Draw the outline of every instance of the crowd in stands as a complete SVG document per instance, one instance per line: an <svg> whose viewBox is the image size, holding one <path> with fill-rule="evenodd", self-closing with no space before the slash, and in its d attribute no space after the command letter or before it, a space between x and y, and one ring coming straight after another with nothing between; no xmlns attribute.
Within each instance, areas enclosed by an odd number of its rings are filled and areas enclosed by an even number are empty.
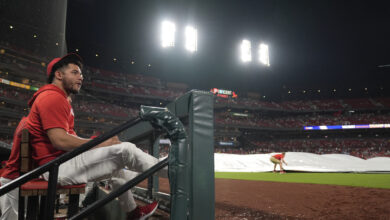
<svg viewBox="0 0 390 220"><path fill-rule="evenodd" d="M361 124L385 124L390 122L390 115L388 114L367 113L351 114L338 114L337 112L334 114L310 114L294 116L267 117L254 113L250 113L248 117L236 116L232 115L231 112L219 112L221 113L216 113L215 118L216 123L227 125L239 125L253 127L287 128L300 128L304 126L323 125L338 125ZM86 101L77 101L77 98L73 105L73 106L77 112L96 113L96 114L101 113L118 117L135 117L138 113L138 109L130 109L101 102L101 103ZM13 99L20 100L27 102L32 96L33 92L28 90L10 87L0 86L0 93L1 96Z"/></svg>
<svg viewBox="0 0 390 220"><path fill-rule="evenodd" d="M21 73L38 74L42 74L42 76L45 76L44 67L42 63L30 62L25 60L27 59L16 59L14 56L12 59L2 56L0 56L1 66L10 70L15 70L13 71Z"/></svg>
<svg viewBox="0 0 390 220"><path fill-rule="evenodd" d="M26 90L21 90L14 88L16 89L8 89L4 87L0 87L0 96L8 98L17 100L26 101L26 103L32 97L32 93L31 93Z"/></svg>
<svg viewBox="0 0 390 220"><path fill-rule="evenodd" d="M100 88L106 91L119 92L119 93L153 97L171 100L182 95L186 92L186 89L174 88L169 88L159 79L154 77L137 74L131 74L115 72L86 66L84 69L85 75L89 80L84 81L84 87L89 86L93 88ZM41 58L41 62L37 61L36 57L29 55L32 59L25 58L23 53L19 53L20 55L11 54L13 50L18 50L11 47L13 46L4 46L0 44L0 48L6 48L6 54L0 54L0 70L3 69L11 70L10 75L7 77L2 76L11 80L15 80L16 75L28 76L39 75L41 79L45 75L45 71L47 60L46 58ZM43 82L39 83L34 80L30 79L28 84L39 87L44 84ZM23 51L22 49L18 49L19 51ZM102 79L99 83L98 79Z"/></svg>
<svg viewBox="0 0 390 220"><path fill-rule="evenodd" d="M370 98L350 99L319 100L308 100L304 101L300 100L290 101L286 101L278 103L275 102L261 101L259 99L243 98L216 98L216 104L227 105L232 107L237 106L242 106L256 108L273 109L277 110L306 111L321 111L353 109L376 109L386 107L390 107L389 98L378 98L374 99Z"/></svg>
<svg viewBox="0 0 390 220"><path fill-rule="evenodd" d="M154 77L137 74L130 74L114 72L106 70L87 67L85 69L87 78L94 80L88 80L83 84L86 86L90 86L90 88L98 88L123 94L137 95L142 96L157 97L171 100L180 96L184 94L186 90L180 89L167 88L164 84L160 79Z"/></svg>
<svg viewBox="0 0 390 220"><path fill-rule="evenodd" d="M329 115L313 114L294 116L269 117L265 117L260 115L254 114L249 114L248 117L239 116L235 116L229 112L221 112L215 114L215 121L217 124L228 125L233 125L247 127L279 128L301 128L304 126L334 125L348 125L371 124L390 124L390 114L362 113L358 114L344 115L343 114L337 115Z"/></svg>
<svg viewBox="0 0 390 220"><path fill-rule="evenodd" d="M21 49L15 48L11 46L3 46L0 42L0 49L3 50L4 54L0 53L0 76L9 80L18 82L20 83L24 83L24 81L29 81L25 84L28 84L32 86L39 87L43 85L46 77L45 70L47 62L47 59L41 57L37 57L29 53L20 53Z"/></svg>
<svg viewBox="0 0 390 220"><path fill-rule="evenodd" d="M382 106L385 107L389 108L390 106L390 98L388 97L382 97L380 98L375 98L374 100Z"/></svg>
<svg viewBox="0 0 390 220"><path fill-rule="evenodd" d="M136 85L132 85L130 84L124 85L116 83L106 83L108 82L103 83L101 82L96 81L92 82L85 82L84 85L90 87L86 89L93 88L95 88L102 89L106 91L116 92L118 94L128 95L126 94L132 95L145 96L172 100L173 99L178 97L184 94L184 91L180 91L170 90L163 88L158 88L148 87Z"/></svg>
<svg viewBox="0 0 390 220"><path fill-rule="evenodd" d="M251 141L252 146L234 147L216 147L214 152L221 153L244 154L270 153L277 152L306 152L320 154L346 154L366 159L374 157L390 157L390 139L381 139L378 138L374 139L296 139L288 140L266 141Z"/></svg>
<svg viewBox="0 0 390 220"><path fill-rule="evenodd" d="M10 138L6 138L0 137L0 142L6 143L7 144L11 144L12 143L12 139Z"/></svg>
<svg viewBox="0 0 390 220"><path fill-rule="evenodd" d="M390 108L390 98L335 99L331 100L286 101L278 103L252 98L239 97L237 98L215 98L215 104L224 106L246 108L251 112L246 116L235 116L230 112L215 112L215 123L223 125L236 125L250 127L283 128L300 128L304 126L323 125L334 125L390 123L390 113L376 113L372 110L370 113L346 114L342 110L357 110ZM388 139L342 139L322 140L306 139L304 140L272 141L253 142L251 147L216 147L216 152L247 154L252 153L286 152L296 151L311 152L320 154L331 153L343 153L365 158L377 156L390 156L390 145ZM184 94L187 90L185 86L174 88L169 87L166 82L154 77L138 74L121 73L89 67L84 68L86 79L82 88L93 88L116 94L125 94L151 98L171 100ZM5 49L0 56L0 77L10 80L17 76L22 80L25 76L31 86L43 85L45 81L35 82L45 76L45 70L48 58L38 56L29 51L7 44L0 42L0 49ZM93 101L86 98L76 99L72 104L76 114L76 120L80 120L77 113L86 113L90 115L99 115L99 117L110 116L127 119L136 117L140 109L133 107L124 107L104 102ZM33 91L9 86L1 85L0 90L0 96L26 102L32 97ZM334 111L330 114L312 113L303 115L267 116L256 113L255 109L295 111ZM8 127L15 127L17 123L7 118L3 118L9 122ZM168 151L168 146L162 146L161 155L166 155ZM94 118L91 122L107 122L114 119L101 120ZM11 139L0 138L0 142L11 143ZM8 73L1 71L6 69ZM34 77L35 73L40 77Z"/></svg>
<svg viewBox="0 0 390 220"><path fill-rule="evenodd" d="M221 105L238 106L242 106L254 108L261 108L276 109L280 109L281 106L278 104L274 102L270 102L262 101L254 99L244 98L238 97L240 98L216 98L215 101L216 105Z"/></svg>
<svg viewBox="0 0 390 220"><path fill-rule="evenodd" d="M80 101L76 99L76 101L72 103L73 109L77 112L91 113L96 114L112 116L121 117L137 117L139 110L135 108L127 108L102 102L98 103L96 102L80 100ZM16 100L24 101L27 106L27 101L33 96L33 92L24 89L20 89L9 87L10 88L0 87L0 96L5 97Z"/></svg>
<svg viewBox="0 0 390 220"><path fill-rule="evenodd" d="M77 101L74 103L72 103L75 112L82 112L92 114L105 115L119 117L125 118L129 118L129 117L133 118L137 116L139 112L139 110L134 108L127 108L119 106L106 103L89 102L85 101Z"/></svg>
<svg viewBox="0 0 390 220"><path fill-rule="evenodd" d="M115 81L122 82L129 82L133 84L144 85L146 85L154 87L163 87L163 82L159 79L154 77L146 76L138 74L128 74L115 72L107 70L99 69L91 67L87 67L85 70L88 76L92 78L97 77L105 79L114 79Z"/></svg>
<svg viewBox="0 0 390 220"><path fill-rule="evenodd" d="M186 90L177 88L168 88L165 83L158 78L139 74L132 74L115 72L91 67L85 67L85 76L89 79L84 82L84 88L98 88L118 93L167 99L171 100L184 94ZM325 110L365 109L372 109L386 107L390 107L389 98L377 98L373 99L369 98L353 99L316 100L302 101L288 101L279 103L259 100L259 99L239 97L230 99L220 98L216 98L216 104L254 108L259 108L281 110L291 110L295 111L304 110L308 111ZM36 56L30 55L26 56L25 54L17 56L17 51L23 51L19 48L13 48L12 45L7 47L7 52L12 49L15 54L7 55L0 55L0 64L11 66L15 73L23 73L22 75L32 74L44 76L47 60L47 58L40 58L41 63ZM29 80L30 83L39 84L34 80Z"/></svg>

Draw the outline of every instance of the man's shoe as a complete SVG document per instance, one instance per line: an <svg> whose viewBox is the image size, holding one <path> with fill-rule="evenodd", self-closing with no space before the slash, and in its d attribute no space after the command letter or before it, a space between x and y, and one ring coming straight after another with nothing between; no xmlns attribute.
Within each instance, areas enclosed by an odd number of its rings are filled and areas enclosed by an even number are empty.
<svg viewBox="0 0 390 220"><path fill-rule="evenodd" d="M280 175L281 174L287 173L284 171L280 171Z"/></svg>
<svg viewBox="0 0 390 220"><path fill-rule="evenodd" d="M152 215L157 210L158 206L158 202L154 202L150 204L143 206L138 206L131 212L129 214L127 219L130 220L144 220Z"/></svg>

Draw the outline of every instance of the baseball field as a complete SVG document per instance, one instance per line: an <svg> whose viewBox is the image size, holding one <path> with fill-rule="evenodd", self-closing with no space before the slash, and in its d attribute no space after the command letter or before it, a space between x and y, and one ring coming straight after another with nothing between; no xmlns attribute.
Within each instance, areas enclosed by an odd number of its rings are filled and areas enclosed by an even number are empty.
<svg viewBox="0 0 390 220"><path fill-rule="evenodd" d="M261 219L390 219L390 174L334 173L288 173L284 174L274 173L215 173L215 187L216 195L215 210L216 214L215 219L244 219L248 220Z"/></svg>
<svg viewBox="0 0 390 220"><path fill-rule="evenodd" d="M271 181L275 182L296 183L301 183L324 184L332 185L353 186L358 187L379 188L390 189L390 174L378 174L356 173L290 173L281 174L277 173L262 172L250 173L228 172L215 172L215 178L226 179L246 180L259 181Z"/></svg>
<svg viewBox="0 0 390 220"><path fill-rule="evenodd" d="M217 172L215 175L215 220L247 220L270 219L371 219L390 219L390 174L343 173L299 173L289 172L284 174L263 172L257 173L226 173ZM167 179L160 178L160 191L169 192L169 184ZM169 219L161 216L161 219Z"/></svg>

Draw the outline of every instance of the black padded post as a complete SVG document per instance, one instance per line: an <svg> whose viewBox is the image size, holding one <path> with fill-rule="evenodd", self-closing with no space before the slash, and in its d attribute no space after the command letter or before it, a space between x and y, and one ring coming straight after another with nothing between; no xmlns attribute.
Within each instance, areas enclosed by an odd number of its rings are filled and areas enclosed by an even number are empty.
<svg viewBox="0 0 390 220"><path fill-rule="evenodd" d="M37 220L38 218L39 200L39 196L28 196L27 201L27 205L28 209L27 210L27 214L26 219L29 220Z"/></svg>
<svg viewBox="0 0 390 220"><path fill-rule="evenodd" d="M68 213L68 218L72 217L73 216L78 212L79 206L79 194L70 194L69 196Z"/></svg>

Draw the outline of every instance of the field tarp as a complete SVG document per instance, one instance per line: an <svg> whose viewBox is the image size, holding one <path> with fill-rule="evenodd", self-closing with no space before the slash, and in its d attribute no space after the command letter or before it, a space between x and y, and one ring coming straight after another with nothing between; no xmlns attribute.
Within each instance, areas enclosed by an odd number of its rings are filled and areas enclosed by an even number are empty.
<svg viewBox="0 0 390 220"><path fill-rule="evenodd" d="M352 156L343 154L326 154L320 155L311 153L297 152L287 152L285 158L288 165L283 166L285 170L289 171L320 172L390 172L390 157L379 157L368 159L367 160ZM265 154L259 154L243 155L231 154L215 153L215 172L268 172L273 170L273 164L270 160L270 156L277 153ZM279 166L277 166L277 170L279 170Z"/></svg>

